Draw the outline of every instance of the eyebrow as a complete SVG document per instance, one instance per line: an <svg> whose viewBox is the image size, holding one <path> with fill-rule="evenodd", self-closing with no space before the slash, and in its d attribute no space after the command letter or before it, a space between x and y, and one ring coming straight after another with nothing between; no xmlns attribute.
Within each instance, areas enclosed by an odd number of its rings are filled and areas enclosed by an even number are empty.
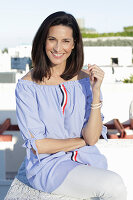
<svg viewBox="0 0 133 200"><path fill-rule="evenodd" d="M48 39L49 37L56 38L54 36L50 36L49 34Z"/></svg>
<svg viewBox="0 0 133 200"><path fill-rule="evenodd" d="M56 37L52 36L49 35L48 38L52 38L56 39ZM62 40L71 40L71 38L65 38Z"/></svg>

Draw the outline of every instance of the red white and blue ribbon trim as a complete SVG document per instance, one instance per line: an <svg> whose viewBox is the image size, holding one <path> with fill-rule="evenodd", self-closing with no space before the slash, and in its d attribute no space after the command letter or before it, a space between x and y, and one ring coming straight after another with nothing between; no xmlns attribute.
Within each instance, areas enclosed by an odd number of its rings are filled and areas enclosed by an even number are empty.
<svg viewBox="0 0 133 200"><path fill-rule="evenodd" d="M64 114L64 111L67 104L67 92L65 87L62 83L62 85L59 85L62 93L63 97L61 104L61 106L63 114Z"/></svg>
<svg viewBox="0 0 133 200"><path fill-rule="evenodd" d="M78 151L73 151L75 152L72 152L71 160L76 161L77 161L77 159Z"/></svg>

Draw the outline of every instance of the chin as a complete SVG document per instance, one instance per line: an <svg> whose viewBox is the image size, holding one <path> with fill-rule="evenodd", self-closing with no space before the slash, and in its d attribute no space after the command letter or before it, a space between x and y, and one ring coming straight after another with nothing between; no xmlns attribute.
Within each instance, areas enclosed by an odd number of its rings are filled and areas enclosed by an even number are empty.
<svg viewBox="0 0 133 200"><path fill-rule="evenodd" d="M49 59L53 66L54 65L62 65L64 62L66 65L66 60L61 60Z"/></svg>

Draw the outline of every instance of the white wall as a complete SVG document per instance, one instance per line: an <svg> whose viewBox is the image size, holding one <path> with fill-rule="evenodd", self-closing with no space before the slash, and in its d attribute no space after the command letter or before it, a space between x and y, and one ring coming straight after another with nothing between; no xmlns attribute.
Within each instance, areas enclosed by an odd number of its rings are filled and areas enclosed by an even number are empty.
<svg viewBox="0 0 133 200"><path fill-rule="evenodd" d="M111 65L111 58L118 58L119 65L126 66L131 65L132 63L132 47L116 47L112 46L112 47L107 46L103 47L97 46L99 47L91 47L85 46L84 49L84 55L85 59L84 62L85 66L87 64L107 65Z"/></svg>
<svg viewBox="0 0 133 200"><path fill-rule="evenodd" d="M6 71L10 72L11 70L11 60L9 54L5 53L4 54L0 53L0 72L8 72Z"/></svg>
<svg viewBox="0 0 133 200"><path fill-rule="evenodd" d="M101 69L105 72L104 81L106 83L110 83L108 82L113 83L122 81L127 78L129 79L130 76L133 75L133 64L132 67L122 67L114 66L114 74L112 74L112 67L108 67L104 66L106 67L101 67Z"/></svg>
<svg viewBox="0 0 133 200"><path fill-rule="evenodd" d="M104 122L104 123L108 122L113 119L116 118L117 118L121 121L119 122L124 122L128 120L129 118L129 107L130 103L133 98L133 83L129 84L119 83L103 83L101 88L103 95L103 104L102 111L105 117Z"/></svg>

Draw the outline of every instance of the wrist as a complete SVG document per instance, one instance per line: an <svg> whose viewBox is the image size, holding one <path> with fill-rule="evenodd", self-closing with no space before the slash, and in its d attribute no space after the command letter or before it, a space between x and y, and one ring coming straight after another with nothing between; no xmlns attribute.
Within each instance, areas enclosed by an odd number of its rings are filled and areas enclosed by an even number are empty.
<svg viewBox="0 0 133 200"><path fill-rule="evenodd" d="M92 89L92 92L93 96L100 96L100 88L94 88L96 89Z"/></svg>
<svg viewBox="0 0 133 200"><path fill-rule="evenodd" d="M84 140L84 138L76 138L78 142L79 147L82 147L86 145L86 144Z"/></svg>
<svg viewBox="0 0 133 200"><path fill-rule="evenodd" d="M91 109L94 110L102 107L102 102L99 103L91 104Z"/></svg>
<svg viewBox="0 0 133 200"><path fill-rule="evenodd" d="M93 97L92 104L95 104L100 103L100 90L96 90L92 92Z"/></svg>

